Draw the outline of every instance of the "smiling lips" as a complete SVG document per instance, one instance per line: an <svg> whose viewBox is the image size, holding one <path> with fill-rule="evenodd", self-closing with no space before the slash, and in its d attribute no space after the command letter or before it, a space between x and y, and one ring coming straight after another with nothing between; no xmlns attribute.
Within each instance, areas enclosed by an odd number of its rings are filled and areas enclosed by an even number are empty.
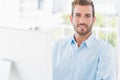
<svg viewBox="0 0 120 80"><path fill-rule="evenodd" d="M77 26L79 27L77 28L83 29L87 27L87 25L85 24L81 24Z"/></svg>

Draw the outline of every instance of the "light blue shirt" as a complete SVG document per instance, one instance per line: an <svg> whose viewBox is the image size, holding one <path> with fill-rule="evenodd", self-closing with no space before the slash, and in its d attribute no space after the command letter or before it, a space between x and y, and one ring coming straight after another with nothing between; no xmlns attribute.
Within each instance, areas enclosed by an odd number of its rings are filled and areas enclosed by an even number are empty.
<svg viewBox="0 0 120 80"><path fill-rule="evenodd" d="M54 47L53 50L53 80L116 80L116 63L114 50L111 45L104 41L100 39L97 39L94 34L91 34L91 35L87 40L82 43L80 47L77 47L76 41L75 41L74 37L68 39L60 40L56 42Z"/></svg>

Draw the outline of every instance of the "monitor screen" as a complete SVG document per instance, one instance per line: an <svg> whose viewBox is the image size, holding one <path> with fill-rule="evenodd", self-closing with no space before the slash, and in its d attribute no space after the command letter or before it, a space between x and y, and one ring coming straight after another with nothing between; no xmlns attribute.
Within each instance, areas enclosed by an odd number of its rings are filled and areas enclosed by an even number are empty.
<svg viewBox="0 0 120 80"><path fill-rule="evenodd" d="M52 40L50 35L48 33L44 32L36 31L24 30L14 29L0 28L0 59L6 59L12 62L10 70L7 71L9 71L9 75L8 80L52 80L52 69L51 65L52 61L51 48L51 44Z"/></svg>

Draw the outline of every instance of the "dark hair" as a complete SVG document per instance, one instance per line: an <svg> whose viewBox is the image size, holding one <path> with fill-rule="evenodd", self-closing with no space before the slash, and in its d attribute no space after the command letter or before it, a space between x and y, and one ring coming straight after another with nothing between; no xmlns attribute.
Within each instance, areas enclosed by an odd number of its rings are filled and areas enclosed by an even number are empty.
<svg viewBox="0 0 120 80"><path fill-rule="evenodd" d="M93 10L92 14L93 12L93 18L95 15L95 11L93 2L90 0L74 0L72 3L72 17L73 15L74 7L77 5L91 5L92 7L92 12Z"/></svg>

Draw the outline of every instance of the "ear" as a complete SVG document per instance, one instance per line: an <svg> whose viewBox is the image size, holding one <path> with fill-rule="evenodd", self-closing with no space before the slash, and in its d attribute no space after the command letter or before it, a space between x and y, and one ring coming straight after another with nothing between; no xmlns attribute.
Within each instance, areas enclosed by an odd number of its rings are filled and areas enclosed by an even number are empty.
<svg viewBox="0 0 120 80"><path fill-rule="evenodd" d="M71 14L70 16L69 19L70 17L70 21L72 24L73 17Z"/></svg>

